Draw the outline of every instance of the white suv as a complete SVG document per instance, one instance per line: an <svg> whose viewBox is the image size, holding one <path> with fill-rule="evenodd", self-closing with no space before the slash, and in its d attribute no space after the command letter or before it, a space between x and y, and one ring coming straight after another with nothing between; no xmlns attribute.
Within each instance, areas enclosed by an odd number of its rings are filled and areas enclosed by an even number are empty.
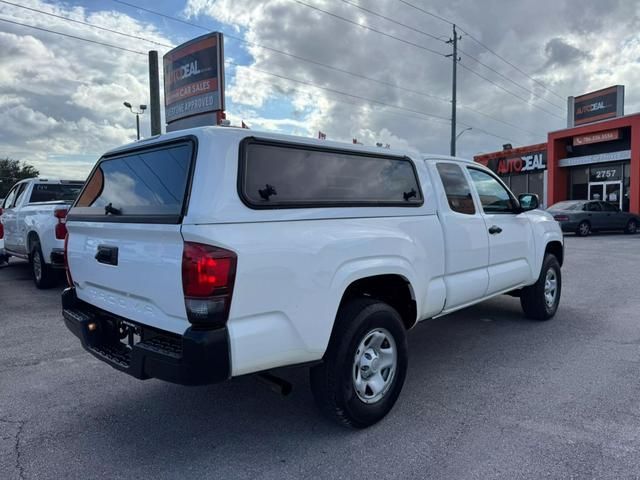
<svg viewBox="0 0 640 480"><path fill-rule="evenodd" d="M322 411L346 425L363 428L381 419L393 406L402 388L408 365L406 332L418 322L437 317L506 292L519 297L527 317L546 321L555 314L561 294L562 232L550 214L536 209L536 196L523 194L519 201L491 171L470 161L433 155L419 156L400 152L222 127L205 127L172 133L113 150L99 160L68 216L66 249L70 287L62 294L65 323L90 353L118 369L142 379L153 377L183 384L203 384L289 365L311 365L311 388Z"/></svg>

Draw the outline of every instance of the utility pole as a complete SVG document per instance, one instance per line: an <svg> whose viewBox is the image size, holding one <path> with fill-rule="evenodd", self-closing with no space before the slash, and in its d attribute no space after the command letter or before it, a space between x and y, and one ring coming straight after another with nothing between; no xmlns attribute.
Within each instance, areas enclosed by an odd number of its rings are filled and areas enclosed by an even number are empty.
<svg viewBox="0 0 640 480"><path fill-rule="evenodd" d="M457 63L459 60L457 52L457 43L461 36L459 37L456 30L456 25L453 23L453 37L446 42L453 45L453 53L445 56L452 57L452 99L451 128L450 151L451 156L456 156L456 112L457 90Z"/></svg>
<svg viewBox="0 0 640 480"><path fill-rule="evenodd" d="M160 102L159 79L158 52L154 50L148 52L149 64L150 103L150 113L151 135L153 136L161 134L161 125Z"/></svg>

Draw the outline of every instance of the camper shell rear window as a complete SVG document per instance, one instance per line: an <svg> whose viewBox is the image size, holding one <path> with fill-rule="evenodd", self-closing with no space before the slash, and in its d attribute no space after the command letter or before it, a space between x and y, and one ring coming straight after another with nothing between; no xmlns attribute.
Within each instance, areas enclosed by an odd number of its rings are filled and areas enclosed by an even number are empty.
<svg viewBox="0 0 640 480"><path fill-rule="evenodd" d="M194 136L189 138L128 150L104 157L98 161L68 216L70 220L134 223L180 223L185 212L196 151L196 141Z"/></svg>

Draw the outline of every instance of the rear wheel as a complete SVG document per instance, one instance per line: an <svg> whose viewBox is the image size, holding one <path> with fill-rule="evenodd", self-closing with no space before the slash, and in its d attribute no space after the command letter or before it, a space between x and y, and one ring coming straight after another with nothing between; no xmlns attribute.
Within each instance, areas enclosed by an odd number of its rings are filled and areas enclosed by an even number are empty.
<svg viewBox="0 0 640 480"><path fill-rule="evenodd" d="M30 259L34 282L37 288L42 289L50 288L55 284L56 278L55 273L51 267L44 260L41 247L39 241L35 240L33 243L31 248Z"/></svg>
<svg viewBox="0 0 640 480"><path fill-rule="evenodd" d="M591 230L591 226L589 222L585 220L581 222L580 222L577 228L576 233L578 236L586 236L590 234Z"/></svg>
<svg viewBox="0 0 640 480"><path fill-rule="evenodd" d="M631 219L627 224L626 228L625 229L625 233L629 234L633 234L637 233L638 229L638 224L636 220L635 219Z"/></svg>
<svg viewBox="0 0 640 480"><path fill-rule="evenodd" d="M312 368L310 373L311 387L317 404L324 415L345 426L356 428L365 428L379 421L391 410L399 395L405 379L408 361L406 334L400 315L391 306L373 299L363 298L348 302L339 311L333 333L322 364Z"/></svg>
<svg viewBox="0 0 640 480"><path fill-rule="evenodd" d="M541 271L538 279L536 283L523 289L520 298L522 307L526 317L532 319L544 321L553 317L557 310L560 301L562 282L560 265L556 257L551 254L547 254L544 259Z"/></svg>

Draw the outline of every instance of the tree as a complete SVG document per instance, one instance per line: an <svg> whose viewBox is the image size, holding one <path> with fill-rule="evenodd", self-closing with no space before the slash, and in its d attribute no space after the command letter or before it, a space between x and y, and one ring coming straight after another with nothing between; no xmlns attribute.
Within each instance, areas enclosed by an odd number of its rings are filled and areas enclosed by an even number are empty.
<svg viewBox="0 0 640 480"><path fill-rule="evenodd" d="M23 162L6 157L6 158L0 160L0 198L4 198L8 193L11 187L18 181L23 179L36 177L39 175L39 171L33 166Z"/></svg>

